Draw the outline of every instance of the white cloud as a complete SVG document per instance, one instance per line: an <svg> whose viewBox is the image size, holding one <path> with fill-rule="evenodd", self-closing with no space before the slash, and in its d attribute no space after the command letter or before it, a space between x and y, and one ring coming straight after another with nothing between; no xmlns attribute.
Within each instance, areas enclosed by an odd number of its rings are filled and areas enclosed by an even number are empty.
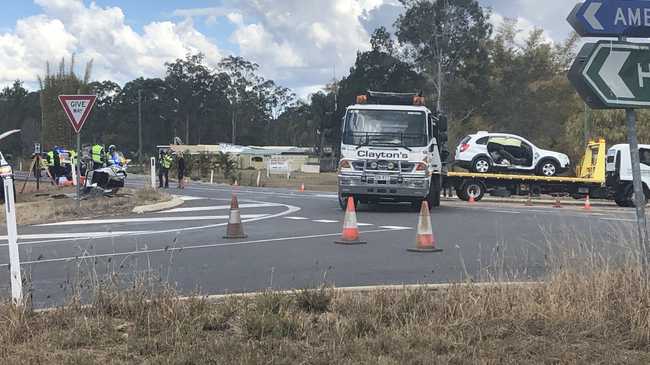
<svg viewBox="0 0 650 365"><path fill-rule="evenodd" d="M177 23L167 21L161 22L153 22L145 26L141 35L126 23L125 15L119 7L101 7L92 2L88 7L80 0L34 0L42 8L43 14L16 21L15 31L0 34L0 83L6 84L17 78L33 84L38 75L43 75L46 61L56 62L63 57L69 57L75 52L79 61L84 62L94 58L93 79L110 79L121 83L141 76L150 77L162 76L164 72L164 63L182 57L191 52L203 52L209 64L216 65L222 55L217 46L194 28L191 18Z"/></svg>

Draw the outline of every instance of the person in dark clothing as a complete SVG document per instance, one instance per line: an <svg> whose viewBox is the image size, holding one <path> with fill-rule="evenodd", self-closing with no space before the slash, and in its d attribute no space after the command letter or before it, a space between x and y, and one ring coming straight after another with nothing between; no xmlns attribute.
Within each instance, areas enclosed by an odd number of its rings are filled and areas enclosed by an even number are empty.
<svg viewBox="0 0 650 365"><path fill-rule="evenodd" d="M184 157L182 153L180 155L179 153L177 160L178 180L178 188L183 190L185 186L184 181L186 166Z"/></svg>
<svg viewBox="0 0 650 365"><path fill-rule="evenodd" d="M168 154L163 151L161 151L159 155L158 163L159 171L158 176L159 174L159 188L169 188L169 171L171 167L172 159Z"/></svg>

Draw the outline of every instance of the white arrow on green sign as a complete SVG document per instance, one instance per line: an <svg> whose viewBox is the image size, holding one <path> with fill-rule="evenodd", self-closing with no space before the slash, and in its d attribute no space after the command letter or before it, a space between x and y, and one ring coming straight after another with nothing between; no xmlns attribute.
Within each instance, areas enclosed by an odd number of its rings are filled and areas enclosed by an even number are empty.
<svg viewBox="0 0 650 365"><path fill-rule="evenodd" d="M582 61L578 59L576 62L584 62L580 76L587 87L600 101L605 108L650 108L650 44L640 44L624 42L602 41L594 45L590 44L591 50Z"/></svg>

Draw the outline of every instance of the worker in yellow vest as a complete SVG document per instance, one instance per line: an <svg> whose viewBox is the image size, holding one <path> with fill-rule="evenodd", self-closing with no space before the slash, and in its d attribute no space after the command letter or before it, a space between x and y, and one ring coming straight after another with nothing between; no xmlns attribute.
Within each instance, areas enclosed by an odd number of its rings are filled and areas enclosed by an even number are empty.
<svg viewBox="0 0 650 365"><path fill-rule="evenodd" d="M160 151L159 158L159 188L169 188L169 171L171 168L173 160L170 154L164 151Z"/></svg>

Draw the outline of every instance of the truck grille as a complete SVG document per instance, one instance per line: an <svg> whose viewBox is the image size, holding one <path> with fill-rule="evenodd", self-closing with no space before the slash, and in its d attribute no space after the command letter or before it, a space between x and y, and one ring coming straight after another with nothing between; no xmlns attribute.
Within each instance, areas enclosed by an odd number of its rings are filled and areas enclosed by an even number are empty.
<svg viewBox="0 0 650 365"><path fill-rule="evenodd" d="M366 163L366 171L388 171L399 172L400 165L399 161L373 160L368 160ZM401 161L401 172L412 172L415 166L415 164L411 162ZM364 161L354 161L352 165L355 170L363 171L364 167Z"/></svg>

